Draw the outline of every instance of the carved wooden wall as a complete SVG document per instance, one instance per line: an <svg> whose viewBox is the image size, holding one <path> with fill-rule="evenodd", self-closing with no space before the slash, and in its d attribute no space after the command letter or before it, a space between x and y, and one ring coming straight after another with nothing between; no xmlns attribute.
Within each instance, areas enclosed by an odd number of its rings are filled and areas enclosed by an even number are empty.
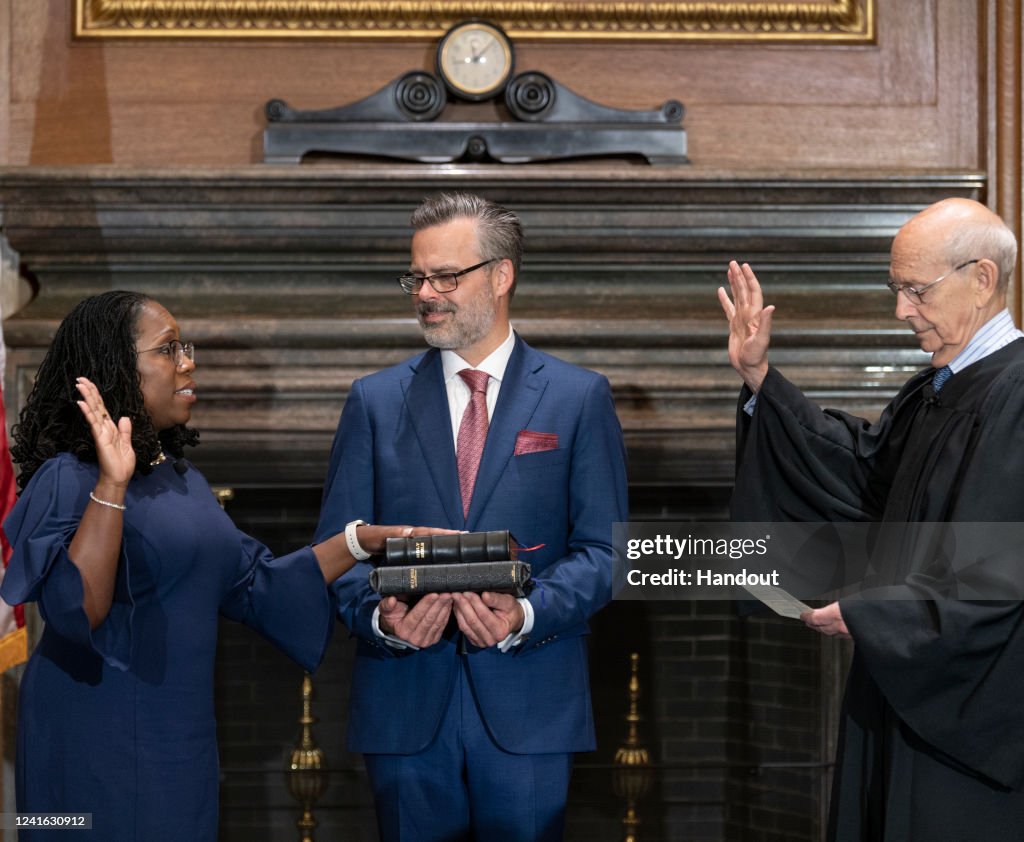
<svg viewBox="0 0 1024 842"><path fill-rule="evenodd" d="M542 69L580 94L616 107L651 108L672 97L684 101L692 167L708 175L830 168L845 170L982 170L988 177L987 199L1019 235L1024 231L1022 30L1023 0L846 0L838 6L873 4L876 44L802 40L768 43L747 31L744 42L518 38L518 69ZM318 108L350 102L374 91L406 70L432 68L435 36L393 40L160 38L86 39L73 37L73 0L0 0L0 165L115 164L129 166L222 166L261 161L262 105L278 96L299 107ZM454 106L452 118L496 119L494 104L472 105ZM157 4L87 0L97 10L130 5L144 9ZM751 2L726 5L738 9L779 5Z"/></svg>
<svg viewBox="0 0 1024 842"><path fill-rule="evenodd" d="M518 38L518 69L540 69L581 94L615 107L652 108L673 97L686 103L691 156L701 168L802 167L980 167L984 142L978 119L982 113L986 0L877 0L877 44L725 42L606 41ZM436 38L360 41L281 39L246 40L129 38L111 41L73 39L72 0L0 0L0 20L10 19L0 33L9 66L9 101L0 100L9 128L0 128L0 164L112 163L151 165L228 165L260 160L261 105L277 96L305 109L334 106L363 97L409 69L431 69Z"/></svg>
<svg viewBox="0 0 1024 842"><path fill-rule="evenodd" d="M305 485L319 483L330 435L351 379L414 352L422 343L408 303L392 279L407 266L408 214L423 195L437 189L474 189L519 211L525 224L529 248L512 315L517 329L533 344L609 374L629 444L638 504L644 487L727 486L731 481L732 413L737 380L726 364L723 319L715 296L729 258L753 262L778 308L774 358L812 391L856 411L873 413L909 372L926 361L908 333L889 316L893 301L884 287L891 234L917 209L944 195L982 196L983 178L972 172L910 176L822 173L781 177L711 178L686 168L582 168L420 167L410 166L329 172L310 168L273 168L224 171L4 170L0 174L5 233L41 286L39 299L4 325L11 352L10 404L17 405L58 321L76 300L93 291L119 287L142 288L170 308L199 349L200 400L194 417L205 438L198 458L215 481Z"/></svg>

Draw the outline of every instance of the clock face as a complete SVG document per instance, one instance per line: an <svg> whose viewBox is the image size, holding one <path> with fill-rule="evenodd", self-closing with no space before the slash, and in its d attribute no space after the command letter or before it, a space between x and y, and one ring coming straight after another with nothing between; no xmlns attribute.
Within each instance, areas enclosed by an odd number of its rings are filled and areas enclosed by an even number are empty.
<svg viewBox="0 0 1024 842"><path fill-rule="evenodd" d="M468 22L454 26L438 46L437 62L439 74L451 91L461 98L472 100L485 100L500 91L508 80L513 68L513 53L510 40L498 26L480 22Z"/></svg>

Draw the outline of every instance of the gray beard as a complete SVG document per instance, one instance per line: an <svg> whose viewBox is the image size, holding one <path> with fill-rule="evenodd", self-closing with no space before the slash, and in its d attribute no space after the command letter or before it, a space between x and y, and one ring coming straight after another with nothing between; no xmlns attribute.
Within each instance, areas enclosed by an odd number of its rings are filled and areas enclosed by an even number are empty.
<svg viewBox="0 0 1024 842"><path fill-rule="evenodd" d="M423 322L421 312L417 312L425 340L430 346L443 350L458 350L471 346L483 338L493 327L496 317L496 311L493 299L488 297L480 300L479 305L458 307L453 310L446 308L430 308L424 312L451 312L453 316L448 323L441 325L428 325Z"/></svg>

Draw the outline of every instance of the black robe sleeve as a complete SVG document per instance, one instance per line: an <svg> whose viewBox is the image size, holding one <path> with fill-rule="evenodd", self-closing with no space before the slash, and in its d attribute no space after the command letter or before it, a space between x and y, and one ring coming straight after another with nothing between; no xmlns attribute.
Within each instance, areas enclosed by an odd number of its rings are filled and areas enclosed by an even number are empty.
<svg viewBox="0 0 1024 842"><path fill-rule="evenodd" d="M752 394L746 387L740 394L737 427L737 476L731 511L733 521L857 521L878 519L883 511L891 473L888 466L895 454L890 440L897 414L924 381L924 373L913 378L874 424L841 411L820 409L775 369L771 367L760 389L752 416L743 409Z"/></svg>

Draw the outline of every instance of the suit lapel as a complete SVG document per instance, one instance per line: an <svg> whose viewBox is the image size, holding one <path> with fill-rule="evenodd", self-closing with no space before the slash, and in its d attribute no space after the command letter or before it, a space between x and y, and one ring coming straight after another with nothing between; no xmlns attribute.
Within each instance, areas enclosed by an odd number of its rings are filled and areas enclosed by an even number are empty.
<svg viewBox="0 0 1024 842"><path fill-rule="evenodd" d="M424 459L452 528L463 524L463 517L450 415L445 387L440 353L434 348L423 356L411 376L404 380L405 405L404 409L417 436Z"/></svg>
<svg viewBox="0 0 1024 842"><path fill-rule="evenodd" d="M498 483L513 453L518 432L527 427L547 385L547 378L542 375L543 361L517 334L515 347L508 363L491 422L465 527L472 530Z"/></svg>

